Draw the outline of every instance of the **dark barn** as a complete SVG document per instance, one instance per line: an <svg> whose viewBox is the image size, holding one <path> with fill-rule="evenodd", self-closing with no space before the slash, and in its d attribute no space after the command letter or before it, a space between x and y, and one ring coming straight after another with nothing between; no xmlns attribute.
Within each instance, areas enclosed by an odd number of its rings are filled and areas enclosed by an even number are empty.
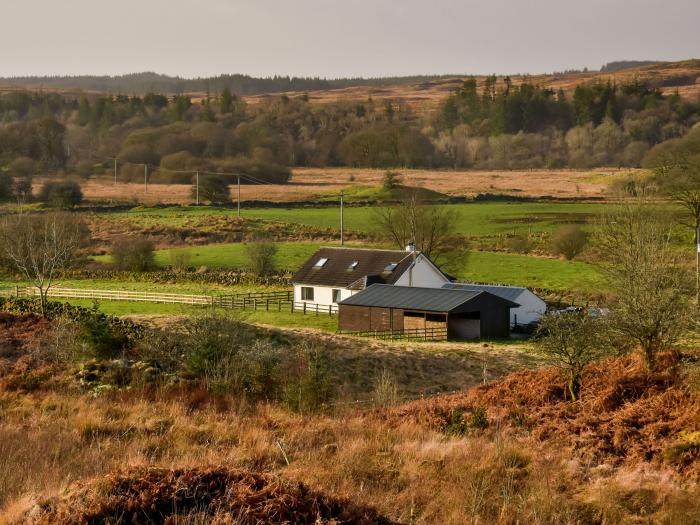
<svg viewBox="0 0 700 525"><path fill-rule="evenodd" d="M510 336L510 308L517 307L517 304L487 292L437 288L423 288L375 284L339 303L339 329L343 331L356 332L401 332L418 335L422 332L440 339L453 339L506 338Z"/></svg>

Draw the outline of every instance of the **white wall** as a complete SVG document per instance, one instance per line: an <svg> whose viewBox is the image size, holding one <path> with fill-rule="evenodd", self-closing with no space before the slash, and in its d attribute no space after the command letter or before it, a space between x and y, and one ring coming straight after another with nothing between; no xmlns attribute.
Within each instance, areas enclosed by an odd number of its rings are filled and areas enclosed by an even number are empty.
<svg viewBox="0 0 700 525"><path fill-rule="evenodd" d="M294 284L294 299L295 303L300 303L305 302L309 305L317 304L326 306L332 304L334 304L332 300L332 290L337 289L341 289L341 296L340 300L344 300L354 294L356 291L343 288L338 288L315 285L306 285ZM302 287L310 287L314 288L314 301L302 301L301 290Z"/></svg>
<svg viewBox="0 0 700 525"><path fill-rule="evenodd" d="M546 312L546 303L529 290L525 290L513 301L521 305L516 308L511 308L510 312L511 318L511 325L517 324L522 325L534 322L539 321Z"/></svg>
<svg viewBox="0 0 700 525"><path fill-rule="evenodd" d="M408 286L434 288L440 288L449 281L424 255L418 253L415 263L399 278L395 284L401 286Z"/></svg>

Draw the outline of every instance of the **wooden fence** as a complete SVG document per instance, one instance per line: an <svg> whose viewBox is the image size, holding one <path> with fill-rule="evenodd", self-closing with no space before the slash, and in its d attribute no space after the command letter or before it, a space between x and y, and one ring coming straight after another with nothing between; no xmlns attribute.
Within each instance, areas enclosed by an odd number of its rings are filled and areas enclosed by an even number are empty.
<svg viewBox="0 0 700 525"><path fill-rule="evenodd" d="M140 302L180 304L210 306L213 304L213 297L205 295L196 295L142 292L136 291L80 289L53 287L49 289L48 297L99 300ZM39 290L35 287L18 288L18 296L39 296Z"/></svg>
<svg viewBox="0 0 700 525"><path fill-rule="evenodd" d="M414 329L392 330L383 330L379 331L375 330L365 331L338 331L339 334L343 335L365 337L370 337L382 340L412 340L435 341L443 341L447 340L448 333L446 328L418 328Z"/></svg>
<svg viewBox="0 0 700 525"><path fill-rule="evenodd" d="M315 303L295 302L293 290L273 292L254 292L239 294L215 296L211 295L198 295L112 290L79 289L58 287L51 287L48 294L49 298L67 298L93 300L125 301L209 306L230 309L277 312L288 311L292 313L333 315L338 313L338 305L320 305ZM40 295L37 287L15 287L13 288L0 288L0 296L35 297Z"/></svg>

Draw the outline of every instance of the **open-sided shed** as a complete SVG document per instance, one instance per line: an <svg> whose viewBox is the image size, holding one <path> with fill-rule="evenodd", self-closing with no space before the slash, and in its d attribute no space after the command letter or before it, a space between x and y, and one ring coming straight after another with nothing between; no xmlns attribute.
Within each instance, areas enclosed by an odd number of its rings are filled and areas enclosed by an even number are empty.
<svg viewBox="0 0 700 525"><path fill-rule="evenodd" d="M518 307L518 304L485 291L471 291L454 289L409 287L403 286L374 284L339 303L339 328L344 331L357 332L400 332L420 334L421 331L436 333L442 332L449 339L505 338L510 336L510 308Z"/></svg>

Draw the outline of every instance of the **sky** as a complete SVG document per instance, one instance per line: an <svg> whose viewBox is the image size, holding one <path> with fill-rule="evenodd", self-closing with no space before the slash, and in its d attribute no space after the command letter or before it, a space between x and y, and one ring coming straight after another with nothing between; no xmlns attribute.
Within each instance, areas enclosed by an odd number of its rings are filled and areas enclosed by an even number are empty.
<svg viewBox="0 0 700 525"><path fill-rule="evenodd" d="M147 71L190 77L237 73L259 76L275 75L337 77L433 74L540 73L587 67L595 70L606 62L625 59L674 60L700 57L700 0L461 0L207 0L203 2L179 0L44 0L22 1L4 0L0 12L0 76L104 74L118 74Z"/></svg>

